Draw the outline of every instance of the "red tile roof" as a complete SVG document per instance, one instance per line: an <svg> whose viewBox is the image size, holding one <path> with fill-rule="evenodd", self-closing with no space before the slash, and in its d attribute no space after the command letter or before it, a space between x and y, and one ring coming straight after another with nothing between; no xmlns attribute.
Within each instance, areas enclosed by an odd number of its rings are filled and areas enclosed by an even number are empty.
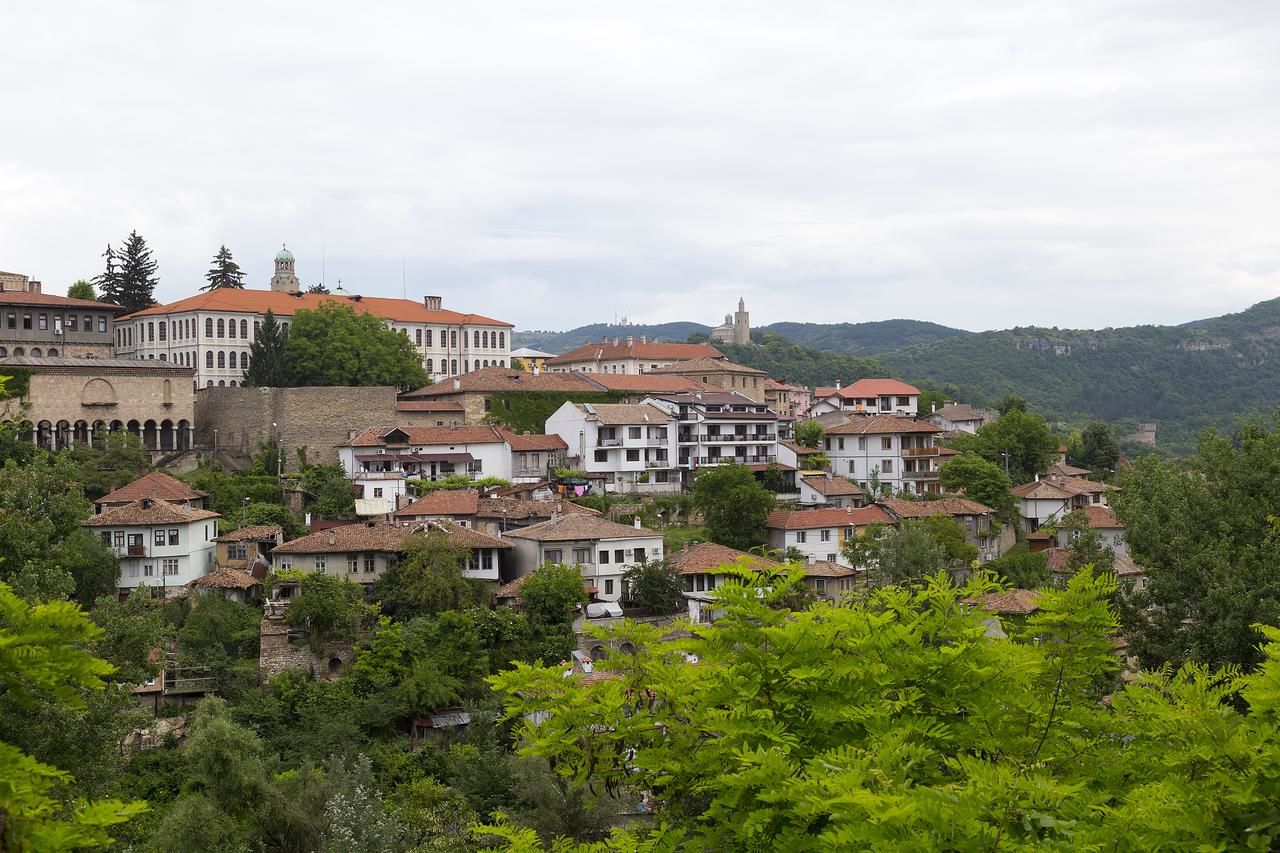
<svg viewBox="0 0 1280 853"><path fill-rule="evenodd" d="M828 475L806 475L801 478L804 484L825 496L854 496L863 494L863 490L856 484L844 477Z"/></svg>
<svg viewBox="0 0 1280 853"><path fill-rule="evenodd" d="M921 420L899 415L881 414L877 415L851 416L845 423L826 429L827 435L856 435L912 433L941 433L943 429Z"/></svg>
<svg viewBox="0 0 1280 853"><path fill-rule="evenodd" d="M873 398L883 396L917 396L921 393L919 389L902 381L890 378L868 378L859 380L852 384L838 389L819 389L833 392L827 396L837 395L843 398L850 399Z"/></svg>
<svg viewBox="0 0 1280 853"><path fill-rule="evenodd" d="M1032 590L1014 588L1007 590L988 593L966 601L976 604L986 610L1000 614L1019 615L1028 615L1039 609L1037 602L1038 593Z"/></svg>
<svg viewBox="0 0 1280 853"><path fill-rule="evenodd" d="M358 523L343 525L303 536L276 547L273 554L320 554L358 552L398 552L402 550L406 540L411 534L411 528L385 523Z"/></svg>
<svg viewBox="0 0 1280 853"><path fill-rule="evenodd" d="M226 543L233 542L260 542L277 541L283 537L283 528L278 525L249 525L215 537L213 541Z"/></svg>
<svg viewBox="0 0 1280 853"><path fill-rule="evenodd" d="M702 357L723 358L723 353L708 344L645 342L634 340L629 344L625 338L615 345L611 340L607 342L589 343L547 360L548 366L563 366L586 361L597 361L635 358L665 360L688 360Z"/></svg>
<svg viewBox="0 0 1280 853"><path fill-rule="evenodd" d="M856 576L859 572L853 569L828 560L810 562L804 566L806 576L817 578L840 578Z"/></svg>
<svg viewBox="0 0 1280 853"><path fill-rule="evenodd" d="M824 453L823 449L803 446L792 440L783 439L779 439L779 444L786 447L799 456L815 455Z"/></svg>
<svg viewBox="0 0 1280 853"><path fill-rule="evenodd" d="M520 434L505 430L500 430L501 434L510 446L512 450L518 452L555 451L568 449L568 444L557 434Z"/></svg>
<svg viewBox="0 0 1280 853"><path fill-rule="evenodd" d="M97 504L119 504L132 502L144 498L152 497L171 502L184 502L207 497L207 493L193 489L186 483L168 474L161 472L152 472L98 499Z"/></svg>
<svg viewBox="0 0 1280 853"><path fill-rule="evenodd" d="M666 554L666 562L681 574L717 573L722 566L744 560L746 565L751 568L781 569L783 564L715 543L704 542L686 547L676 552Z"/></svg>
<svg viewBox="0 0 1280 853"><path fill-rule="evenodd" d="M145 498L140 500L106 509L101 513L89 517L83 524L90 527L111 526L133 526L159 524L178 524L220 518L218 513L201 509L194 509L184 503L172 503L157 499Z"/></svg>
<svg viewBox="0 0 1280 853"><path fill-rule="evenodd" d="M924 518L940 515L960 516L967 515L984 515L995 514L995 510L978 502L962 498L943 498L938 500L912 501L896 499L883 499L879 502L900 518Z"/></svg>
<svg viewBox="0 0 1280 853"><path fill-rule="evenodd" d="M858 508L838 508L803 510L776 510L770 513L766 523L767 527L773 529L796 530L847 526L851 525L857 527L873 524L893 525L893 518L882 508L876 505Z"/></svg>
<svg viewBox="0 0 1280 853"><path fill-rule="evenodd" d="M188 586L195 586L213 589L236 589L247 590L259 585L263 582L244 571L222 567L189 582Z"/></svg>
<svg viewBox="0 0 1280 853"><path fill-rule="evenodd" d="M410 518L421 516L474 516L478 510L480 499L478 491L468 489L460 490L441 489L433 491L418 499L409 505L395 512L395 517Z"/></svg>
<svg viewBox="0 0 1280 853"><path fill-rule="evenodd" d="M475 314L468 314L447 310L428 310L423 303L405 299L378 297L352 297L318 294L295 294L266 290L218 288L166 305L158 305L129 315L121 320L199 310L263 314L270 309L276 316L287 317L300 310L314 310L326 304L347 305L360 314L372 314L384 319L405 323L427 323L445 325L480 325L512 328L512 324Z"/></svg>
<svg viewBox="0 0 1280 853"><path fill-rule="evenodd" d="M714 390L716 386L702 382L687 376L658 374L650 372L639 374L608 374L602 373L580 374L555 374L559 375L582 375L606 390L625 391L656 394L706 390Z"/></svg>
<svg viewBox="0 0 1280 853"><path fill-rule="evenodd" d="M1111 508L1098 505L1089 505L1082 510L1089 528L1098 529L1123 529L1124 525L1116 516Z"/></svg>
<svg viewBox="0 0 1280 853"><path fill-rule="evenodd" d="M651 530L616 523L600 517L573 514L559 516L548 521L507 532L508 537L550 542L586 540L655 537L661 537L660 533Z"/></svg>
<svg viewBox="0 0 1280 853"><path fill-rule="evenodd" d="M1060 499L1080 494L1100 494L1107 491L1116 490L1114 486L1080 478L1052 474L1043 476L1038 480L1011 489L1012 494L1020 498Z"/></svg>
<svg viewBox="0 0 1280 853"><path fill-rule="evenodd" d="M599 392L600 386L583 373L545 373L535 374L507 367L488 367L457 376L443 378L429 385L401 395L401 401L441 397L461 393L491 393L508 391L559 392Z"/></svg>
<svg viewBox="0 0 1280 853"><path fill-rule="evenodd" d="M658 367L649 372L660 374L685 374L705 371L709 373L720 372L743 373L752 375L765 376L766 372L755 368L731 362L722 356L717 358L703 357L683 360L670 365Z"/></svg>

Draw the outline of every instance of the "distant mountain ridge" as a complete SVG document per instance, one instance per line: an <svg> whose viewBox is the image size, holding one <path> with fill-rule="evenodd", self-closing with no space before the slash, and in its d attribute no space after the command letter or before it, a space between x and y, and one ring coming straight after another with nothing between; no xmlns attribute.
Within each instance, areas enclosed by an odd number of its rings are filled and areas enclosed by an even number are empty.
<svg viewBox="0 0 1280 853"><path fill-rule="evenodd" d="M753 332L775 332L803 346L850 355L869 355L974 333L923 321L897 319L852 324L848 323L829 324L781 322L753 328ZM650 339L684 342L692 333L710 334L712 327L691 321L648 325L630 325L592 324L561 332L549 331L515 331L512 336L513 347L527 347L557 354L605 337L645 336Z"/></svg>

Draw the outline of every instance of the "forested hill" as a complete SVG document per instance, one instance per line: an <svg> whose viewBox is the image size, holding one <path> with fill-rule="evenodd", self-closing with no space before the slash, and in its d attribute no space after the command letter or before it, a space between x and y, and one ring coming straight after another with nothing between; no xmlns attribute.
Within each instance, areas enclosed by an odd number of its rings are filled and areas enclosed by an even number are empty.
<svg viewBox="0 0 1280 853"><path fill-rule="evenodd" d="M881 354L878 358L892 374L917 383L948 390L969 401L991 401L1007 393L1019 394L1052 420L1099 418L1117 423L1122 431L1142 421L1158 421L1160 445L1178 453L1192 449L1200 430L1209 425L1230 428L1248 414L1271 414L1280 397L1280 303L1280 298L1257 304L1246 311L1181 326L1143 326L1093 331L1023 328L956 337Z"/></svg>
<svg viewBox="0 0 1280 853"><path fill-rule="evenodd" d="M777 333L804 346L851 355L868 355L973 333L928 322L900 319L874 322L825 324L781 322L753 329L756 333L764 331ZM647 336L652 339L684 342L693 333L709 334L712 327L692 322L676 322L667 324L621 326L597 323L562 332L544 331L516 331L512 337L513 347L528 347L554 353L564 352L590 341L597 341L606 336Z"/></svg>

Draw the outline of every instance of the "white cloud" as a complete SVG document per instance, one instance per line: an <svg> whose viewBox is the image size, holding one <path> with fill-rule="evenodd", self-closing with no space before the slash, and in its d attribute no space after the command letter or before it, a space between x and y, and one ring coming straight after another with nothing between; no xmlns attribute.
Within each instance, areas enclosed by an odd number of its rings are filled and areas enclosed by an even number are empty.
<svg viewBox="0 0 1280 853"><path fill-rule="evenodd" d="M282 240L295 250L304 282L325 277L370 294L399 295L404 277L410 297L441 292L449 305L505 318L524 328L565 328L626 313L637 320L716 320L744 294L756 320L858 321L909 316L977 329L1039 322L1063 327L1182 321L1241 308L1280 293L1280 119L1276 112L1280 8L1269 2L1014 2L958 5L940 2L850 3L450 4L226 3L195 13L178 5L77 3L6 10L6 144L0 148L0 266L41 277L52 291L97 270L102 247L136 228L148 238L161 265L161 299L192 293L218 244L226 242L261 286Z"/></svg>

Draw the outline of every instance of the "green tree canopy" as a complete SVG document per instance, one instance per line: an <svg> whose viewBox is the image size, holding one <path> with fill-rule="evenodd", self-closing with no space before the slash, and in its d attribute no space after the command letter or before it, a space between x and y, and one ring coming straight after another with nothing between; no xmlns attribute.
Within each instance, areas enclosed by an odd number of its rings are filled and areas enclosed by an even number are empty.
<svg viewBox="0 0 1280 853"><path fill-rule="evenodd" d="M843 550L845 556L853 565L867 569L870 584L876 586L914 581L934 575L948 563L947 549L938 540L927 523L915 521L903 521L897 526L871 525L857 535L846 539Z"/></svg>
<svg viewBox="0 0 1280 853"><path fill-rule="evenodd" d="M547 564L539 568L520 588L521 608L533 625L569 625L577 615L578 608L585 605L588 600L580 570L575 566Z"/></svg>
<svg viewBox="0 0 1280 853"><path fill-rule="evenodd" d="M466 578L464 572L470 556L470 549L451 544L446 533L436 530L424 535L411 537L400 560L383 575L376 584L376 594L385 611L403 620L419 616L433 616L448 610L460 610L479 604L483 598L481 585Z"/></svg>
<svg viewBox="0 0 1280 853"><path fill-rule="evenodd" d="M309 466L303 473L302 488L314 496L313 510L323 518L338 518L351 512L354 508L355 497L351 481L347 477L339 463Z"/></svg>
<svg viewBox="0 0 1280 853"><path fill-rule="evenodd" d="M950 440L951 446L963 452L975 452L986 460L1003 468L1007 465L1009 477L1015 485L1031 481L1037 473L1044 471L1052 462L1059 443L1049 430L1043 418L1014 407L994 421L983 425L974 436L963 436Z"/></svg>
<svg viewBox="0 0 1280 853"><path fill-rule="evenodd" d="M359 386L390 385L405 390L421 387L428 381L420 357L408 337L391 330L384 321L370 313L358 313L351 307L331 301L314 310L302 310L295 313L285 346L285 357L291 385Z"/></svg>
<svg viewBox="0 0 1280 853"><path fill-rule="evenodd" d="M974 452L970 451L951 458L942 465L939 471L940 484L949 492L963 493L967 497L995 509L1008 519L1012 516L1014 505L1013 497L1010 491L1012 484L1010 478L1006 477L1001 467Z"/></svg>
<svg viewBox="0 0 1280 853"><path fill-rule="evenodd" d="M693 494L695 506L702 513L708 536L716 543L741 550L745 550L763 541L768 514L774 507L775 497L757 481L749 467L737 464L725 464L698 470L694 477Z"/></svg>
<svg viewBox="0 0 1280 853"><path fill-rule="evenodd" d="M1073 465L1091 470L1096 473L1106 475L1114 471L1120 457L1120 450L1110 427L1103 421L1093 421L1082 431L1078 445L1073 445L1068 456L1068 462Z"/></svg>
<svg viewBox="0 0 1280 853"><path fill-rule="evenodd" d="M104 272L94 280L103 300L124 307L131 313L154 305L154 289L159 280L156 274L158 267L144 238L135 231L130 232L119 252L114 251L109 244L103 256L106 264Z"/></svg>
<svg viewBox="0 0 1280 853"><path fill-rule="evenodd" d="M286 387L290 385L290 381L286 358L286 349L288 332L277 320L272 312L268 310L260 327L257 331L249 352L249 364L244 374L244 384L256 387Z"/></svg>
<svg viewBox="0 0 1280 853"><path fill-rule="evenodd" d="M92 301L96 301L97 297L93 284L89 281L84 279L79 279L70 286L67 293L68 298L80 299Z"/></svg>
<svg viewBox="0 0 1280 853"><path fill-rule="evenodd" d="M343 578L323 574L307 573L301 576L299 593L292 599L285 615L285 621L291 626L306 629L310 647L319 651L329 641L354 640L356 632L369 614L369 608L364 602L361 588Z"/></svg>
<svg viewBox="0 0 1280 853"><path fill-rule="evenodd" d="M211 268L205 273L207 284L200 289L206 291L221 288L244 289L244 274L238 264L233 258L231 251L223 243L213 258Z"/></svg>
<svg viewBox="0 0 1280 853"><path fill-rule="evenodd" d="M797 444L807 447L817 449L822 448L825 431L821 423L815 420L807 420L797 423L795 432Z"/></svg>
<svg viewBox="0 0 1280 853"><path fill-rule="evenodd" d="M629 567L623 577L628 593L630 602L637 606L646 608L656 614L664 614L676 612L685 604L683 593L685 586L681 575L664 561L652 561Z"/></svg>

